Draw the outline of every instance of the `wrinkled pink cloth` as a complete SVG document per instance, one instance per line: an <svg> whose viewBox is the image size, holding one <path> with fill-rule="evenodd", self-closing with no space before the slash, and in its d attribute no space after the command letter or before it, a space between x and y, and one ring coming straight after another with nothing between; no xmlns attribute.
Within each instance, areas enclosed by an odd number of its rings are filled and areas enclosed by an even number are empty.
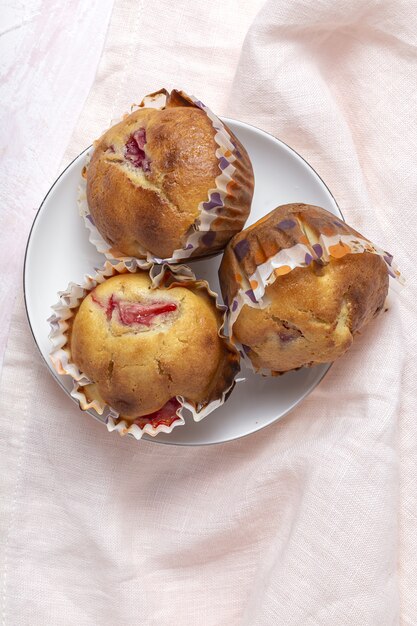
<svg viewBox="0 0 417 626"><path fill-rule="evenodd" d="M413 258L416 228L417 179L415 173L416 124L417 16L412 0L369 0L265 2L185 2L117 0L98 73L66 156L70 159L135 99L162 86L182 88L199 96L217 112L247 121L274 133L301 153L328 183L349 223L395 254L408 283L389 308L332 368L318 388L292 413L274 425L246 439L219 446L196 448L170 447L118 438L74 407L43 366L30 337L21 304L13 319L2 382L0 415L4 448L0 461L5 497L1 520L5 530L4 624L150 625L261 626L384 626L417 624L417 562L416 509L417 442L416 283Z"/></svg>

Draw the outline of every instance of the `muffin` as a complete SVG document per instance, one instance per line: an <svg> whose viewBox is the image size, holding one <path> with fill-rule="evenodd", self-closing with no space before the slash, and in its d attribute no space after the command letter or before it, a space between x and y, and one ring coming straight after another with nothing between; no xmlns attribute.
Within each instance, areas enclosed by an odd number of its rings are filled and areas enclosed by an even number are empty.
<svg viewBox="0 0 417 626"><path fill-rule="evenodd" d="M249 214L254 187L252 166L246 150L230 130L200 102L176 90L169 94L163 90L146 98L140 107L106 132L94 145L94 151L86 171L86 194L90 219L109 246L110 253L116 256L179 261L187 258L204 256L222 250L233 235L242 229ZM163 100L161 108L154 108L158 98Z"/></svg>
<svg viewBox="0 0 417 626"><path fill-rule="evenodd" d="M72 373L69 367L74 367L85 379L80 388L87 401L83 408L109 406L118 419L142 427L148 423L155 427L160 424L170 425L180 406L187 405L199 413L209 407L210 403L218 404L233 387L235 375L239 369L239 356L220 333L224 315L202 281L179 282L168 273L169 280L157 287L146 271L132 273L117 274L98 284L81 298L69 313L65 309L61 319L67 319L65 332L66 344L52 359L59 373ZM70 365L62 366L63 350Z"/></svg>
<svg viewBox="0 0 417 626"><path fill-rule="evenodd" d="M233 238L226 249L219 271L220 282L224 300L230 304L230 332L232 339L240 344L255 370L264 372L281 373L307 366L334 361L349 348L356 334L364 330L370 321L383 310L388 288L388 264L374 246L353 229L322 208L303 204L290 204L279 207L250 227Z"/></svg>

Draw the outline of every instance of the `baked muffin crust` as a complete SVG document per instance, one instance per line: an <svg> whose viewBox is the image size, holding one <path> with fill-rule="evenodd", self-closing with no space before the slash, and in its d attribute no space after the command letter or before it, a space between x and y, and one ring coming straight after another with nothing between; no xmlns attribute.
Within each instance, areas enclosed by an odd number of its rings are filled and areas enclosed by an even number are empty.
<svg viewBox="0 0 417 626"><path fill-rule="evenodd" d="M262 309L243 306L233 326L233 335L243 346L255 369L266 369L280 373L308 365L334 361L348 349L357 333L362 331L383 308L388 289L388 273L383 259L376 254L366 252L355 254L347 254L339 258L330 257L330 262L326 264L313 261L306 267L298 267L279 277L265 289L264 301L269 303ZM361 235L323 209L306 205L293 204L280 207L258 222L233 238L226 250L219 272L223 297L231 303L239 287L235 277L239 273L248 278L252 276L258 266L281 250L306 241L312 246L318 245L319 233L337 230L341 234Z"/></svg>
<svg viewBox="0 0 417 626"><path fill-rule="evenodd" d="M216 188L216 179L221 173L213 123L204 111L193 105L178 92L172 91L164 109L140 108L111 128L96 142L94 152L87 169L87 202L96 227L107 242L118 252L124 255L144 258L149 251L155 258L170 259L174 251L183 248L200 215L200 204L208 201L208 191ZM236 147L235 173L228 187L223 207L202 238L201 245L193 252L193 256L201 256L224 248L231 237L243 227L250 210L254 184L252 168L247 152L234 135L228 130Z"/></svg>
<svg viewBox="0 0 417 626"><path fill-rule="evenodd" d="M205 289L197 285L183 286L176 285L169 288L151 288L151 281L146 271L133 274L116 275L99 285L84 298L70 323L68 339L73 362L94 383L84 388L88 400L97 398L107 403L128 421L156 412L175 396L181 396L198 406L204 405L230 387L238 368L238 359L218 333L222 322L222 315Z"/></svg>

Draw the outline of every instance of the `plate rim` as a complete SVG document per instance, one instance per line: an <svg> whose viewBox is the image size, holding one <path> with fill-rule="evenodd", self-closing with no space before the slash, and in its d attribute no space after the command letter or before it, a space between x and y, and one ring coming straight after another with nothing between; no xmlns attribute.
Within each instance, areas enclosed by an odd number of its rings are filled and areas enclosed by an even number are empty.
<svg viewBox="0 0 417 626"><path fill-rule="evenodd" d="M49 372L67 396L71 398L70 394L59 377L52 371L46 358L42 352L35 335L29 314L26 290L26 269L29 249L38 218L46 201L53 190L70 167L93 146L90 144L70 161L54 181L43 198L35 215L28 236L25 249L22 274L23 293L26 316L32 337L40 355ZM293 411L322 381L334 363L328 363L326 368L317 381L286 410L269 423L246 433L220 441L202 442L182 442L163 440L144 434L142 440L163 445L169 445L191 447L209 446L226 444L247 437L270 427ZM231 123L245 127L249 127L281 144L290 152L294 153L315 175L323 185L332 199L344 222L344 216L331 190L325 182L309 162L292 147L271 133L246 122L223 116L219 118L227 124ZM88 410L87 413L97 421L105 425L104 421Z"/></svg>

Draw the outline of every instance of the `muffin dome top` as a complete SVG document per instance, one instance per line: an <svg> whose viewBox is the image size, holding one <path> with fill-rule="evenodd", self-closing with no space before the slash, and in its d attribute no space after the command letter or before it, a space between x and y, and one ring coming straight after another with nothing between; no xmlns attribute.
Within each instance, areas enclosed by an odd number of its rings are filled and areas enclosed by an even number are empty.
<svg viewBox="0 0 417 626"><path fill-rule="evenodd" d="M194 284L188 287L177 284L169 288L151 288L151 280L146 272L117 275L100 284L84 298L74 316L69 333L69 343L73 362L93 382L84 389L89 400L96 398L106 403L130 421L158 410L174 397L181 396L197 406L203 406L230 386L238 368L237 360L219 333L223 317L206 290Z"/></svg>
<svg viewBox="0 0 417 626"><path fill-rule="evenodd" d="M111 128L96 142L93 155L87 169L87 199L90 212L99 232L117 253L143 259L148 254L157 259L168 259L185 247L184 257L204 255L223 248L231 237L242 228L249 213L253 190L253 173L249 158L244 148L232 134L218 119L216 125L206 111L178 92L173 91L167 98L164 108L140 108ZM203 208L207 213L210 223L204 225L200 223ZM202 228L198 242L190 243L190 236ZM219 129L225 145L220 149L218 143ZM226 175L227 166L230 172Z"/></svg>
<svg viewBox="0 0 417 626"><path fill-rule="evenodd" d="M365 327L372 318L382 310L388 289L388 267L386 261L372 244L353 229L330 213L319 207L301 204L293 204L279 207L253 225L233 238L226 250L219 272L223 296L230 306L229 328L231 336L240 344L256 370L282 372L312 364L333 361L349 347L355 334Z"/></svg>
<svg viewBox="0 0 417 626"><path fill-rule="evenodd" d="M333 361L344 353L350 346L356 333L363 329L383 308L388 288L388 276L384 262L379 256L366 253L347 255L340 259L332 259L325 267L313 263L306 268L297 268L276 280L266 288L264 297L268 304L262 310L244 305L232 328L234 335L243 346L255 369L283 372L304 366Z"/></svg>

